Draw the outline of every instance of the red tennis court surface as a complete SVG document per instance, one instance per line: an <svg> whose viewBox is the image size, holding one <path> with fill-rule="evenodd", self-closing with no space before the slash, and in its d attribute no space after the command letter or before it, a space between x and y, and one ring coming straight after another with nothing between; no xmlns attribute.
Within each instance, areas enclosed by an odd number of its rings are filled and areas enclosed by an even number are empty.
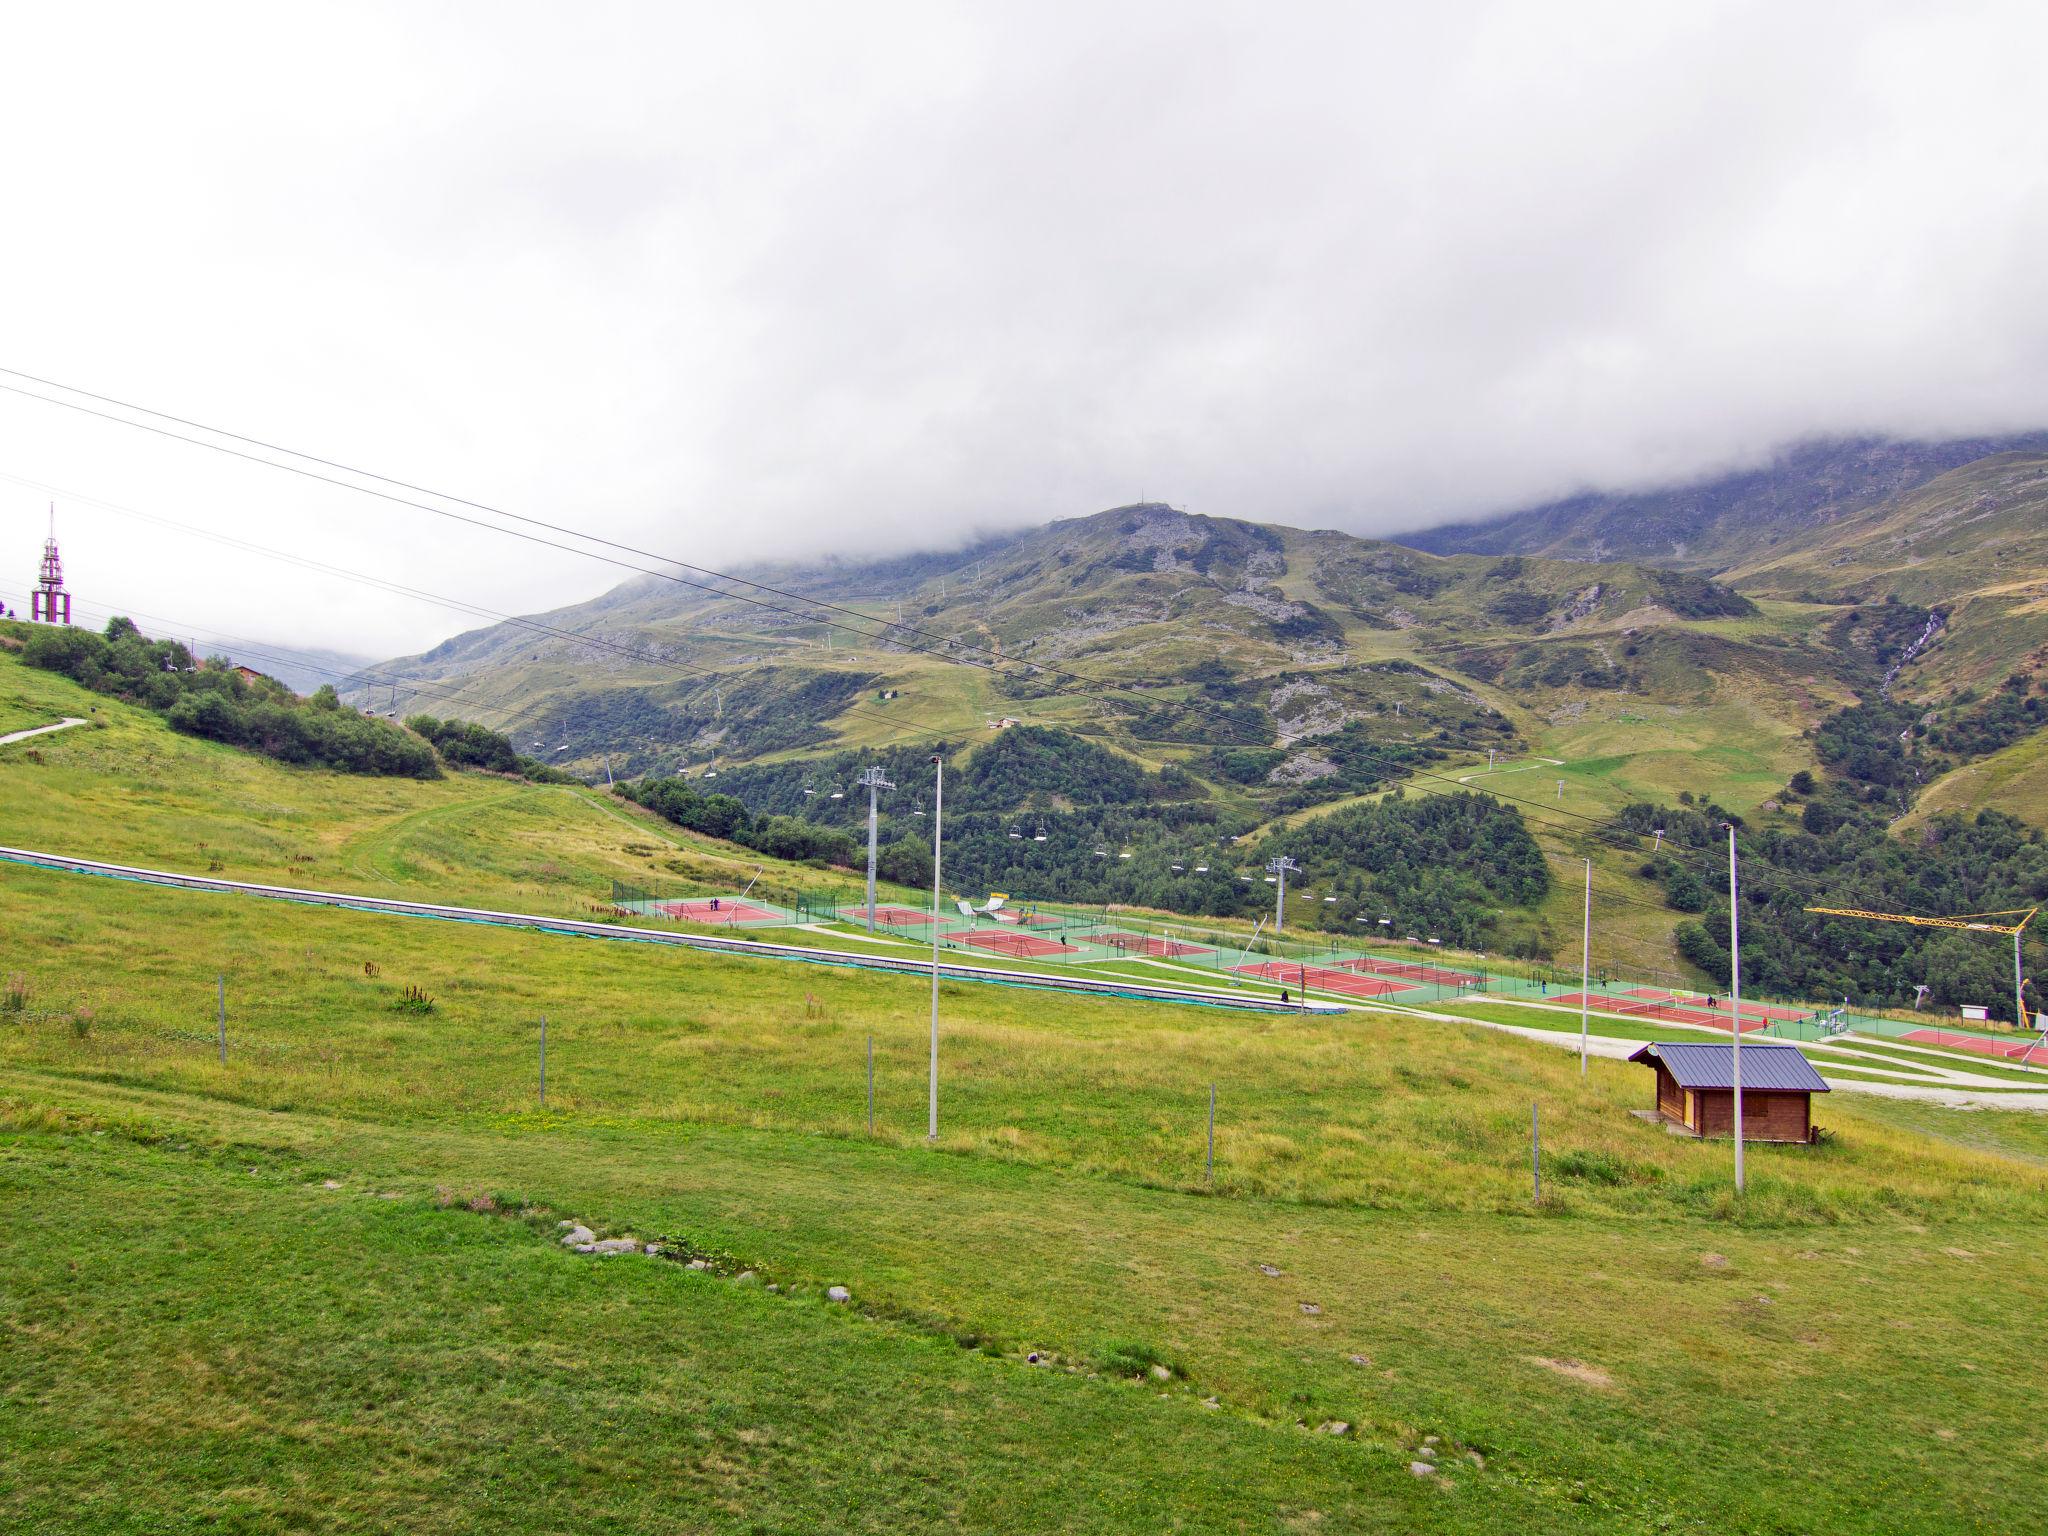
<svg viewBox="0 0 2048 1536"><path fill-rule="evenodd" d="M2013 1059L2025 1056L2031 1050L2030 1065L2048 1066L2048 1046L2031 1039L1997 1040L1951 1033L1933 1029L1916 1029L1899 1038L1912 1042L1945 1046L1974 1053Z"/></svg>
<svg viewBox="0 0 2048 1536"><path fill-rule="evenodd" d="M1087 936L1090 942L1115 948L1126 953L1167 957L1214 953L1210 948L1181 941L1164 939L1155 936L1115 931L1107 931Z"/></svg>
<svg viewBox="0 0 2048 1536"><path fill-rule="evenodd" d="M931 913L895 906L878 906L874 912L875 921L879 924L891 926L924 925L931 921ZM868 915L867 909L852 909L840 913L842 920L864 922Z"/></svg>
<svg viewBox="0 0 2048 1536"><path fill-rule="evenodd" d="M1623 1004L1610 997L1594 995L1590 1005L1596 1011L1658 1021L1729 1029L1730 1025L1728 1011L1680 1006L1672 1002L1641 1001ZM1742 1028L1745 1033L1765 1028L1768 1021L1750 1007L1744 1006ZM1552 1002L1574 1007L1581 1002L1583 994L1575 992L1551 997Z"/></svg>
<svg viewBox="0 0 2048 1536"><path fill-rule="evenodd" d="M1024 926L1035 927L1057 926L1065 920L1059 916L1051 913L1032 912L1019 915L1016 920Z"/></svg>
<svg viewBox="0 0 2048 1536"><path fill-rule="evenodd" d="M1309 966L1283 962L1268 961L1255 965L1247 965L1234 968L1237 973L1262 978L1284 986L1305 986L1312 989L1330 991L1349 996L1374 997L1405 989L1400 983L1331 967Z"/></svg>
<svg viewBox="0 0 2048 1536"><path fill-rule="evenodd" d="M1036 958L1056 954L1077 952L1075 946L1027 933L984 930L979 930L950 935L960 942L991 950L1017 958Z"/></svg>
<svg viewBox="0 0 2048 1536"><path fill-rule="evenodd" d="M672 918L703 923L733 923L755 921L781 921L781 915L776 912L730 898L717 898L717 908L713 908L713 897L661 903L660 911Z"/></svg>
<svg viewBox="0 0 2048 1536"><path fill-rule="evenodd" d="M1652 988L1632 988L1619 995L1648 1000L1657 1003L1667 1003L1686 1008L1705 1008L1705 999L1695 996L1690 997ZM1754 1003L1744 1003L1743 1010L1745 1018L1755 1017L1776 1021L1799 1021L1809 1017L1813 1011Z"/></svg>
<svg viewBox="0 0 2048 1536"><path fill-rule="evenodd" d="M1476 974L1453 971L1429 965L1394 961L1367 956L1337 963L1348 969L1366 972L1375 975L1397 977L1420 983L1433 983L1447 985L1477 985L1483 979Z"/></svg>

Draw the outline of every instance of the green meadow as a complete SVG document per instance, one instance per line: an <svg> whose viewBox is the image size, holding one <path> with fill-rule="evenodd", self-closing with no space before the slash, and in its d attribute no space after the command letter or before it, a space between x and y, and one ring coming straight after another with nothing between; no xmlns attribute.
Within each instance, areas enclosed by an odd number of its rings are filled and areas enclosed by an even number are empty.
<svg viewBox="0 0 2048 1536"><path fill-rule="evenodd" d="M963 982L941 988L941 1136L925 1140L929 989L922 979L266 902L0 866L0 1443L0 1527L26 1531L844 1531L1937 1532L2023 1529L2036 1518L2044 1459L2035 1341L2048 1287L2035 1257L2048 1216L2048 1140L2040 1117L1830 1095L1818 1147L1750 1149L1748 1193L1733 1192L1729 1151L1642 1122L1648 1074L1467 1025L1384 1010L1302 1016L1092 999ZM756 861L652 823L602 795L468 775L420 785L295 771L168 735L147 718L103 702L99 724L0 752L0 841L191 870L579 914L615 879L728 882ZM566 1220L664 1250L602 1258L562 1247ZM32 710L79 713L63 684L0 668ZM1542 1197L1531 1188L1531 1108L1542 1117ZM217 978L226 978L227 1062L218 1058Z"/></svg>

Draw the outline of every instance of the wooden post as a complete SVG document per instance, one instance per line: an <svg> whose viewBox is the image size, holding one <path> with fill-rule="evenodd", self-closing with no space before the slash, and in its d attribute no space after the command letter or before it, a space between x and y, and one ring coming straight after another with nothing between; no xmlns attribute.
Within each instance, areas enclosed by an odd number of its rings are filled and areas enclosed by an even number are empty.
<svg viewBox="0 0 2048 1536"><path fill-rule="evenodd" d="M1540 1153L1540 1127L1539 1108L1536 1101L1532 1101L1532 1198L1535 1203L1540 1205L1541 1195Z"/></svg>
<svg viewBox="0 0 2048 1536"><path fill-rule="evenodd" d="M1205 1161L1205 1181L1213 1186L1214 1131L1216 1094L1215 1084L1211 1083L1209 1090L1207 1141L1207 1149Z"/></svg>

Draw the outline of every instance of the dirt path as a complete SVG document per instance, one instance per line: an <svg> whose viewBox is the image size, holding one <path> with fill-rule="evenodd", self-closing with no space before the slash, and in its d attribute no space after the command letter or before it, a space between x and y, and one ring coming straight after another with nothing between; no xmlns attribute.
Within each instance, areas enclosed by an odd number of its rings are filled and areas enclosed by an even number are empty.
<svg viewBox="0 0 2048 1536"><path fill-rule="evenodd" d="M86 719L75 717L66 717L58 723L16 731L0 736L0 746L3 746L88 723Z"/></svg>

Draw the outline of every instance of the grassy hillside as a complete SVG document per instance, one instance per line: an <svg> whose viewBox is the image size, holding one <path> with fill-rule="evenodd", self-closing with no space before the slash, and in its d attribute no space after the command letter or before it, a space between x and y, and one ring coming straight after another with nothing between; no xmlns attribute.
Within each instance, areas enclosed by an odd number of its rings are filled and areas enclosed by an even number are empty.
<svg viewBox="0 0 2048 1536"><path fill-rule="evenodd" d="M215 897L5 867L0 888L0 1220L24 1233L0 1296L0 1396L10 1450L0 1517L19 1530L450 1529L555 1530L574 1520L644 1529L1686 1531L1776 1528L1792 1499L1802 1521L1831 1531L1957 1531L2022 1525L2042 1468L2024 1339L2048 1294L2026 1256L2048 1211L2048 1136L2033 1116L1830 1099L1822 1147L1752 1149L1748 1197L1730 1191L1727 1153L1640 1122L1648 1075L1469 1026L1386 1013L1281 1018L946 987L940 1143L924 1144L926 986L894 978ZM4 837L176 863L218 854L226 872L406 891L444 888L571 909L589 880L726 855L588 797L471 775L405 784L292 770L173 736L152 720L99 700L104 723L0 752ZM585 1257L556 1241L562 1219L658 1243L665 1256ZM70 684L0 668L13 697L61 713ZM1542 1111L1546 1196L1529 1202L1530 1105ZM216 1058L213 980L228 977L229 1058ZM540 1016L549 1018L547 1108L536 1092ZM1209 1087L1218 1091L1214 1176L1205 1171ZM1759 1424L1797 1431L1797 1468ZM865 1120L868 1042L875 1052L875 1130Z"/></svg>
<svg viewBox="0 0 2048 1536"><path fill-rule="evenodd" d="M2015 669L2040 668L2048 658L2048 454L2006 453L1948 472L1918 489L1830 524L1727 573L1746 590L1777 593L1818 592L1895 599L1943 612L1944 628L1901 681L1903 696L1933 703L1958 687L1995 682Z"/></svg>
<svg viewBox="0 0 2048 1536"><path fill-rule="evenodd" d="M1899 831L1905 836L1942 811L1991 808L2039 824L2048 805L2048 734L2036 734L1977 762L1958 767L1929 785L1919 798L1913 811L1899 822Z"/></svg>
<svg viewBox="0 0 2048 1536"><path fill-rule="evenodd" d="M81 716L91 724L0 749L0 842L192 872L474 905L516 905L523 910L581 915L608 895L611 879L669 886L693 880L728 890L765 864L764 882L783 891L832 884L834 877L676 830L618 798L578 787L544 786L482 773L457 773L435 781L357 776L285 766L234 748L174 733L151 713L107 698L0 652L0 709L21 728Z"/></svg>

